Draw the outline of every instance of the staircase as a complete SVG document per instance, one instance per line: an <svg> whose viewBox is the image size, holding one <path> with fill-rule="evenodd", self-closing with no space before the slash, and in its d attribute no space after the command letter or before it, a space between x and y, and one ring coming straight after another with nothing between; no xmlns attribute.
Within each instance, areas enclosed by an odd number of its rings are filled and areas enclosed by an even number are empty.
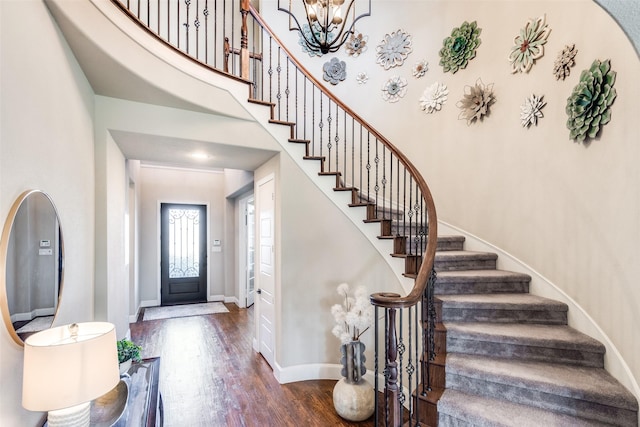
<svg viewBox="0 0 640 427"><path fill-rule="evenodd" d="M230 77L241 78L249 87L249 102L269 109L270 124L287 127L287 144L303 145L303 162L318 162L317 174L335 180L334 191L350 192L349 207L365 207L364 223L380 223L379 240L391 240L390 257L404 259L404 276L415 279L415 285L407 296L384 293L372 294L371 300L376 309L376 320L384 318L384 326L375 325L375 387L383 392L383 415L376 413L375 424L399 426L410 417L412 426L588 426L603 425L638 426L638 404L634 397L604 370L604 347L596 341L567 326L567 305L529 294L530 276L496 269L497 254L465 251L463 236L441 236L436 239L437 223L434 204L425 181L408 159L372 127L323 87L282 45L248 1L242 0L239 17L222 18L224 30L227 20L239 20L228 28L241 28L240 49L235 48L234 36L224 42L224 48L203 59L189 51L189 40L198 34L199 16L209 17L209 11L192 10L192 2L173 2L173 10L196 19L191 27L176 19L177 36L185 28L186 37L163 41L218 73L217 59L223 64L222 71ZM141 16L139 4L135 13L124 6L124 0L111 0L145 29L154 20ZM148 29L159 36L161 29ZM378 384L378 378L383 376L385 384ZM432 266L438 274L435 282ZM413 398L404 395L410 389Z"/></svg>
<svg viewBox="0 0 640 427"><path fill-rule="evenodd" d="M453 426L638 426L638 403L632 394L604 370L604 345L567 325L567 306L562 303L528 294L530 276L496 269L497 254L463 250L464 238L456 236L440 237L435 262L438 277L435 285L437 329L434 391L425 401L428 408L420 417L426 425ZM433 403L441 393L435 417Z"/></svg>

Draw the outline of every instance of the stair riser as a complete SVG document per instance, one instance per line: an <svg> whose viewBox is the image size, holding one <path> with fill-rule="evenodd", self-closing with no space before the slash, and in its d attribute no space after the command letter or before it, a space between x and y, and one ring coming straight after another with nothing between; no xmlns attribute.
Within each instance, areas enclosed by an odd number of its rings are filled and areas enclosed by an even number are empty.
<svg viewBox="0 0 640 427"><path fill-rule="evenodd" d="M434 261L436 271L452 271L475 270L491 270L496 269L496 259L491 259L471 258L444 260L436 258L435 263Z"/></svg>
<svg viewBox="0 0 640 427"><path fill-rule="evenodd" d="M576 350L542 347L530 345L503 343L490 342L478 340L467 339L455 337L450 330L447 335L447 342L446 346L448 352L490 356L491 357L508 358L520 360L531 360L555 363L560 363L599 368L604 368L604 355L600 353Z"/></svg>
<svg viewBox="0 0 640 427"><path fill-rule="evenodd" d="M493 308L489 309L473 308L454 308L443 306L442 311L442 322L484 322L507 323L525 323L546 324L567 325L567 315L566 311L530 310L517 310L499 309Z"/></svg>
<svg viewBox="0 0 640 427"><path fill-rule="evenodd" d="M437 281L434 289L435 295L456 294L475 294L498 293L529 293L529 282L515 282L511 281L497 282L475 282L471 280L469 281L454 282L444 283Z"/></svg>
<svg viewBox="0 0 640 427"><path fill-rule="evenodd" d="M574 398L538 390L534 384L528 386L525 381L520 387L498 383L468 376L458 375L448 370L446 376L446 387L486 397L508 400L515 403L528 405L555 412L584 418L605 423L616 420L617 425L626 427L637 426L637 414L632 411L601 404L596 402L583 400L578 397Z"/></svg>

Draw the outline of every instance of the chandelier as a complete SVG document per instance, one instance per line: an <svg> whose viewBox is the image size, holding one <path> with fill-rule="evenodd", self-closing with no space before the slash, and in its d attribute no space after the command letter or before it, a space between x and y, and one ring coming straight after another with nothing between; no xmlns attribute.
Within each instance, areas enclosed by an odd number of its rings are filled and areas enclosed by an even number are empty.
<svg viewBox="0 0 640 427"><path fill-rule="evenodd" d="M371 0L358 0L359 5L368 3L368 9L356 16L356 0L288 0L288 7L281 7L281 0L278 0L278 10L289 14L289 29L298 31L303 42L310 51L317 52L324 54L336 52L347 40L350 34L354 34L354 25L358 20L371 14Z"/></svg>

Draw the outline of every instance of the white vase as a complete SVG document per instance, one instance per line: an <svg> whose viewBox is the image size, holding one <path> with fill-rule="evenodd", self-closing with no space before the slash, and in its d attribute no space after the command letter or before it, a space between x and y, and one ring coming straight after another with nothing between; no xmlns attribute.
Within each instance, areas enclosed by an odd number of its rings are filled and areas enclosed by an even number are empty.
<svg viewBox="0 0 640 427"><path fill-rule="evenodd" d="M333 391L333 400L336 411L342 418L352 421L362 421L367 419L374 413L375 399L374 389L371 384L363 378L356 382L348 382L344 377L335 384Z"/></svg>
<svg viewBox="0 0 640 427"><path fill-rule="evenodd" d="M132 364L132 360L130 359L126 361L119 364L119 370L120 376L121 376L127 373Z"/></svg>

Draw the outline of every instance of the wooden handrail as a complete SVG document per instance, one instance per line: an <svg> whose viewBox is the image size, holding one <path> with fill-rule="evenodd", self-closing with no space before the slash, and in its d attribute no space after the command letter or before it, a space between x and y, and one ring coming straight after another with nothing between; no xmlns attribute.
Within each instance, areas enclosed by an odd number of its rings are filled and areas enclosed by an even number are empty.
<svg viewBox="0 0 640 427"><path fill-rule="evenodd" d="M405 308L417 304L421 299L425 291L433 266L437 244L437 215L432 195L426 182L411 161L390 142L366 121L347 106L329 90L304 67L276 35L256 10L250 3L249 10L254 20L260 24L264 30L268 32L286 54L291 62L317 87L336 104L351 116L387 147L402 163L416 182L426 202L428 223L427 246L412 289L405 297L394 293L375 293L370 296L370 300L373 305L388 308Z"/></svg>

